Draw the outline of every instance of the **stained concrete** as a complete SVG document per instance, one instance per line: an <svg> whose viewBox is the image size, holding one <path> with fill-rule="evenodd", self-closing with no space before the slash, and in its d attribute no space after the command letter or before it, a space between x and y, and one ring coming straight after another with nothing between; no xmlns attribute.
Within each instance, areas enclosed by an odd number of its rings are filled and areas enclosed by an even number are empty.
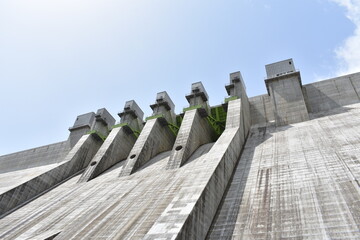
<svg viewBox="0 0 360 240"><path fill-rule="evenodd" d="M340 107L329 116L316 119L306 122L280 127L269 125L265 127L253 127L233 176L208 236L208 239L360 239L360 207L359 203L360 195L358 181L360 170L359 164L360 148L360 104L347 106L348 111L344 113Z"/></svg>
<svg viewBox="0 0 360 240"><path fill-rule="evenodd" d="M188 159L197 148L202 145L208 143L213 142L215 138L215 133L213 129L210 125L206 118L200 116L199 109L193 109L185 113L184 117L173 147L167 167L169 169L178 168L182 166Z"/></svg>
<svg viewBox="0 0 360 240"><path fill-rule="evenodd" d="M150 118L146 123L140 135L126 160L124 168L120 175L125 176L129 175L133 173L147 162L158 154L162 152L167 151L171 149L174 143L175 139L175 135L168 126L169 123L174 123L175 119L174 107L175 107L172 101L166 92L161 92L157 94L157 95L155 104L149 105L153 110L153 116L154 118Z"/></svg>
<svg viewBox="0 0 360 240"><path fill-rule="evenodd" d="M143 128L138 125L142 122L143 115L141 109L137 106L136 102L132 100L125 103L124 110L121 114L121 124L112 127L112 129L109 135L87 167L82 175L79 180L79 182L85 182L90 180L96 177L106 170L122 160L125 160L128 156L136 141L136 137L135 132L139 132ZM111 119L110 123L103 124L102 128L106 127L105 128L106 132L108 125L115 122L109 115L107 111L102 110L101 112L105 119L106 120Z"/></svg>
<svg viewBox="0 0 360 240"><path fill-rule="evenodd" d="M47 171L5 192L0 195L0 216L9 212L20 206L33 198L54 187L58 184L70 177L79 171L86 167L101 145L103 141L92 135L84 135L78 142L69 153L62 164L55 166Z"/></svg>
<svg viewBox="0 0 360 240"><path fill-rule="evenodd" d="M121 126L123 127L114 128L104 142L92 160L88 164L86 169L79 180L79 182L83 182L88 181L96 177L106 170L114 165L120 161L126 159L135 143L136 139L135 134L126 129L126 126Z"/></svg>
<svg viewBox="0 0 360 240"><path fill-rule="evenodd" d="M0 239L228 239L360 239L359 187L358 182L359 173L360 105L358 99L359 79L356 74L344 76L344 85L340 86L341 80L337 79L324 83L314 83L317 89L328 93L329 99L321 98L320 105L331 99L338 104L316 109L317 92L306 92L308 85L302 86L301 90L306 106L309 110L309 121L276 126L275 113L271 97L260 96L248 99L240 73L233 73L226 88L232 100L227 103L226 129L216 142L199 146L179 168L167 169L172 151L158 151L165 144L169 150L175 147L174 142L165 141L164 128L170 131L174 140L175 136L164 123L170 118L154 116L148 120L132 151L145 152L144 157L134 162L131 174L119 175L127 166L129 161L111 162L107 169L88 182L79 182L82 170L50 187L0 219ZM199 109L206 107L207 94L201 93L202 85L197 85L188 96L191 106L201 105ZM106 151L116 158L119 144L112 145L120 131L108 137L108 142L98 153L107 165ZM30 174L37 171L48 171L49 176L57 175L45 168L64 164L60 162L29 168L18 168L19 172ZM123 114L134 117L136 110L129 108L134 102L130 101ZM95 157L80 158L76 162L84 161L82 169ZM165 105L156 102L153 109L166 109ZM61 176L71 173L73 167L62 171ZM284 72L280 77L289 78L292 73ZM96 148L83 146L95 154ZM139 118L134 126L141 123ZM358 103L349 105L353 100ZM342 100L342 94L348 95ZM202 114L210 113L205 110Z"/></svg>
<svg viewBox="0 0 360 240"><path fill-rule="evenodd" d="M293 72L286 74L281 74L280 76L273 78L269 78L265 80L269 93L274 113L275 122L277 126L280 126L305 121L309 119L308 111L305 102L302 90L301 80L299 72Z"/></svg>

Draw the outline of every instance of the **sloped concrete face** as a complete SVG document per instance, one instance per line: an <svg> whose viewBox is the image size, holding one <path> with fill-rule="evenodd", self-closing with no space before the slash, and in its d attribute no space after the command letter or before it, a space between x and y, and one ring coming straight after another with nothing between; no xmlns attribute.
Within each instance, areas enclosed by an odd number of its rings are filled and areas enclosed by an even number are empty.
<svg viewBox="0 0 360 240"><path fill-rule="evenodd" d="M330 116L281 127L270 126L262 127L253 127L233 176L227 192L224 197L207 239L356 239L360 239L360 195L358 182L360 171L358 162L360 154L360 104L348 105L349 110L345 113L339 109Z"/></svg>
<svg viewBox="0 0 360 240"><path fill-rule="evenodd" d="M92 135L84 135L78 142L69 153L66 157L64 163L63 163L44 173L0 195L0 216L23 204L47 190L51 189L74 174L86 167L89 162L103 143Z"/></svg>
<svg viewBox="0 0 360 240"><path fill-rule="evenodd" d="M173 145L175 140L175 136L167 126L163 126L160 122L159 118L155 118L147 121L140 135L131 151L125 163L125 168L121 171L120 176L127 176L133 173L152 158L159 153L170 150Z"/></svg>
<svg viewBox="0 0 360 240"><path fill-rule="evenodd" d="M206 143L214 142L215 135L214 131L205 118L201 117L197 108L186 112L180 128L173 148L170 157L167 169L172 169L181 167L188 159L195 150L200 146Z"/></svg>
<svg viewBox="0 0 360 240"><path fill-rule="evenodd" d="M96 177L106 170L120 161L126 159L135 143L136 138L134 134L124 130L124 127L120 127L113 129L99 150L89 164L85 171L80 178L79 182L85 182L90 180Z"/></svg>

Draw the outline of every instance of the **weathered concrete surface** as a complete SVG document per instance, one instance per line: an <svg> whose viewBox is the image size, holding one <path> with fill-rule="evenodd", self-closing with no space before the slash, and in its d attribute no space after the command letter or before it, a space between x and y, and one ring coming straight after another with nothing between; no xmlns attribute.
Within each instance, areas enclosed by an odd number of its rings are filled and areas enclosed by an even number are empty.
<svg viewBox="0 0 360 240"><path fill-rule="evenodd" d="M226 194L208 235L208 239L360 239L360 196L359 189L360 167L359 162L360 150L360 104L346 106L346 111L341 108L332 111L331 115L305 122L281 127L270 125L263 127L253 127Z"/></svg>
<svg viewBox="0 0 360 240"><path fill-rule="evenodd" d="M160 122L160 117L155 119L151 119L147 121L142 131L130 153L125 163L125 165L120 175L121 176L127 176L133 173L152 158L159 153L170 150L173 145L175 140L175 136L167 126L163 126Z"/></svg>
<svg viewBox="0 0 360 240"><path fill-rule="evenodd" d="M206 157L206 161L210 163L206 170L211 174L206 176L206 178L196 182L196 187L192 187L192 190L189 194L189 189L185 188L180 189L176 196L153 225L147 234L144 239L155 239L159 238L172 239L203 239L206 235L221 199L238 158L239 158L246 136L250 126L250 120L244 120L244 118L249 118L249 106L242 107L241 99L237 99L229 102L226 129L210 150ZM246 95L242 98L246 99Z"/></svg>
<svg viewBox="0 0 360 240"><path fill-rule="evenodd" d="M288 124L306 121L309 117L304 98L302 91L301 81L299 72L296 72L287 74L278 77L265 80L270 96L274 113L275 122L277 126L287 125Z"/></svg>
<svg viewBox="0 0 360 240"><path fill-rule="evenodd" d="M264 125L268 122L270 122L275 121L274 112L271 101L270 97L267 93L263 95L256 96L254 97L250 97L249 100L251 111L251 117L252 123L253 125L257 124Z"/></svg>
<svg viewBox="0 0 360 240"><path fill-rule="evenodd" d="M100 174L120 161L125 160L128 156L130 152L136 141L136 138L134 134L128 130L125 130L126 126L114 128L109 135L87 167L80 179L79 182L83 182L88 181L96 177Z"/></svg>
<svg viewBox="0 0 360 240"><path fill-rule="evenodd" d="M306 103L309 113L314 113L325 112L330 110L336 108L347 105L357 103L360 101L360 73L352 74L331 79L317 82L309 84L303 86L303 91Z"/></svg>
<svg viewBox="0 0 360 240"><path fill-rule="evenodd" d="M208 170L214 164L204 158L213 144L208 144L200 147L182 168L174 170L165 170L170 152L163 152L152 159L134 174L119 178L118 174L123 166L124 161L120 162L115 166L91 181L79 184L77 182L80 176L76 176L0 220L0 239L32 239L39 235L49 232L54 234L61 232L55 239L143 239L155 221L161 214L172 200L177 197L179 189L187 189L188 194L192 194L194 188L201 192L202 186L202 181L206 181L212 173ZM199 184L192 184L199 181Z"/></svg>
<svg viewBox="0 0 360 240"><path fill-rule="evenodd" d="M56 143L23 151L18 152L1 156L0 157L0 174L27 169L58 163L62 161L64 156L70 151L70 146L68 141L64 141L62 142Z"/></svg>
<svg viewBox="0 0 360 240"><path fill-rule="evenodd" d="M208 122L206 118L200 116L198 109L194 109L189 111L185 112L184 118L181 125L173 147L167 167L167 169L179 168L185 163L196 149L203 144L213 142L215 137L215 133L213 129Z"/></svg>
<svg viewBox="0 0 360 240"><path fill-rule="evenodd" d="M34 198L45 191L54 187L74 174L86 167L101 145L102 141L99 140L92 135L84 135L72 149L66 157L63 163L13 188L0 195L0 216Z"/></svg>

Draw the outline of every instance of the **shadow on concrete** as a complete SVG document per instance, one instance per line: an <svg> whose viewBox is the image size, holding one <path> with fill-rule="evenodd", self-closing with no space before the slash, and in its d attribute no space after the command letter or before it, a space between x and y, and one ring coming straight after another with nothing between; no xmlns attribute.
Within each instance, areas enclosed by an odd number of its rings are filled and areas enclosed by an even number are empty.
<svg viewBox="0 0 360 240"><path fill-rule="evenodd" d="M207 235L206 239L231 239L235 228L237 219L240 209L244 192L249 175L256 147L265 141L272 137L266 126L264 127L253 127L250 132L239 159L235 167L224 194L210 228ZM288 125L281 128L289 128L292 126ZM272 130L277 128L270 127Z"/></svg>
<svg viewBox="0 0 360 240"><path fill-rule="evenodd" d="M324 93L318 88L311 84L303 87L303 93L306 106L308 110L310 120L313 119L321 117L327 116L344 113L350 110L352 108L349 108L345 107L329 97L329 96ZM310 93L314 95L312 97Z"/></svg>
<svg viewBox="0 0 360 240"><path fill-rule="evenodd" d="M171 153L171 151L164 151L166 152L162 152L158 154L147 162L133 173L133 174L142 170L162 160L169 157Z"/></svg>

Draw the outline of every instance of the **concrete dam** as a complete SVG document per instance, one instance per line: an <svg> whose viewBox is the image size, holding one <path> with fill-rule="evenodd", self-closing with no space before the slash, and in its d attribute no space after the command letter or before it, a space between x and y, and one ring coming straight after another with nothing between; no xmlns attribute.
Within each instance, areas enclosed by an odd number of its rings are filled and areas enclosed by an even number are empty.
<svg viewBox="0 0 360 240"><path fill-rule="evenodd" d="M209 97L202 82L192 83L190 93L185 96L189 104L180 114L174 112L174 104L167 92L159 92L154 103L150 105L154 114L144 119L144 113L134 100L127 101L118 121L104 108L77 116L66 141L0 156L0 239L162 239L355 239L360 238L360 72L303 85L300 72L296 70L292 58L265 66L267 77L265 81L267 92L260 96L248 97L243 79L240 72L231 73L229 82L225 88L228 96L221 105L210 106L208 102Z"/></svg>

